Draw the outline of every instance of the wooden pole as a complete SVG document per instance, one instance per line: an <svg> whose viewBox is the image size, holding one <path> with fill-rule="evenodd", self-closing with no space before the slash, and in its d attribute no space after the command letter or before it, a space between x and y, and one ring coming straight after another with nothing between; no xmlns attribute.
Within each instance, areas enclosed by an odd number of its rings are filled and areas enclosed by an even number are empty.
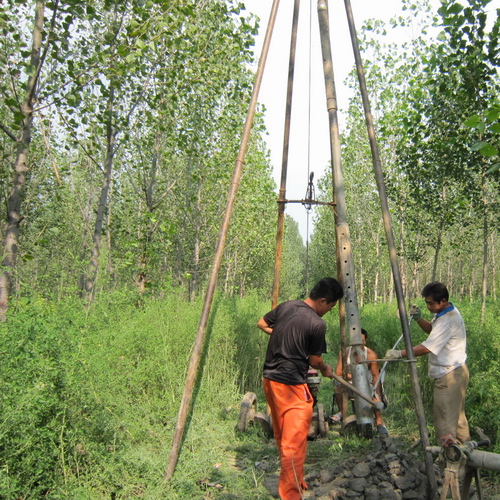
<svg viewBox="0 0 500 500"><path fill-rule="evenodd" d="M287 93L284 132L281 175L280 188L278 202L278 217L275 256L274 279L272 297L272 309L278 305L279 298L280 278L280 274L282 259L282 253L284 229L286 196L286 186L288 159L290 130L292 105L294 73L299 11L300 5L300 0L295 0L291 35L289 63Z"/></svg>
<svg viewBox="0 0 500 500"><path fill-rule="evenodd" d="M401 278L392 228L391 217L388 204L384 178L377 144L364 72L354 22L350 0L344 0L356 65L364 109L366 122L374 168L381 206L396 294L398 303L399 313L408 359L412 362L415 358L413 354L412 342L406 310ZM429 445L429 440L417 371L416 363L408 363L411 379L418 423L424 455L426 471L428 476L431 498L437 498L437 487L433 464L432 455L425 450Z"/></svg>
<svg viewBox="0 0 500 500"><path fill-rule="evenodd" d="M234 170L223 220L219 235L215 254L197 334L191 357L184 391L179 411L167 468L164 477L165 482L171 479L174 473L180 451L186 421L191 402L193 390L196 378L210 312L212 304L230 222L242 173L248 142L257 104L257 99L261 83L279 4L279 0L274 0L255 79L254 86L242 136L239 151Z"/></svg>

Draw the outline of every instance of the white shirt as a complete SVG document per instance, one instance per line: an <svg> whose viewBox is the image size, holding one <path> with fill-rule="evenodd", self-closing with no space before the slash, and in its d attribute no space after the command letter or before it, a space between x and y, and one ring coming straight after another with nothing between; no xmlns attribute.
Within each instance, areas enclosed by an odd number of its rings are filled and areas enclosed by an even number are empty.
<svg viewBox="0 0 500 500"><path fill-rule="evenodd" d="M442 377L457 368L465 364L467 358L466 351L466 335L465 326L461 314L456 307L452 304L442 312L435 315L431 322L432 329L427 339L422 344L430 351L429 356L429 376L434 379Z"/></svg>

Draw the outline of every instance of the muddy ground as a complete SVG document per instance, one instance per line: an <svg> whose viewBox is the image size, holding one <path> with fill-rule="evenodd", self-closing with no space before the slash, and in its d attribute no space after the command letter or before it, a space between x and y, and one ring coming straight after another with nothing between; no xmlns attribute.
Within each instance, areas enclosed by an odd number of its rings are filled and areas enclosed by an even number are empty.
<svg viewBox="0 0 500 500"><path fill-rule="evenodd" d="M417 449L409 450L407 444L395 438L377 436L372 441L368 449L362 455L345 458L332 466L324 467L324 457L320 456L325 453L329 444L333 445L335 441L320 440L309 443L308 460L306 467L306 478L309 488L304 494L304 498L314 498L323 500L338 499L394 500L407 499L430 499L428 492L428 482L424 464L419 458L420 453ZM276 465L276 458L263 457L262 461L256 463L255 466L265 472L263 483L273 497L278 498L279 463ZM443 484L443 466L435 465L439 494ZM483 485L483 498L499 500L500 496L491 492L485 491ZM469 499L478 499L473 482L470 491ZM451 499L451 491L447 496Z"/></svg>

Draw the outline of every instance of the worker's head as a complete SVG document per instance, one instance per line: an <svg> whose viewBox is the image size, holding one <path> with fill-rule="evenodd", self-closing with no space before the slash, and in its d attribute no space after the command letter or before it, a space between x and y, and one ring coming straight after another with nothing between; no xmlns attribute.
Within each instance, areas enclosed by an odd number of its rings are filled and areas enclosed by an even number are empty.
<svg viewBox="0 0 500 500"><path fill-rule="evenodd" d="M428 283L422 290L421 294L425 301L427 308L430 312L435 314L439 313L448 306L449 302L449 293L446 287L443 283L437 281L433 281L435 282Z"/></svg>
<svg viewBox="0 0 500 500"><path fill-rule="evenodd" d="M309 295L309 299L313 301L316 305L315 309L318 315L322 316L331 310L335 305L344 295L342 287L336 279L327 277L320 280L312 289Z"/></svg>
<svg viewBox="0 0 500 500"><path fill-rule="evenodd" d="M342 298L344 294L342 287L338 281L334 278L326 277L317 282L310 292L309 297L313 300L317 300L321 298L325 298L328 303L336 302Z"/></svg>
<svg viewBox="0 0 500 500"><path fill-rule="evenodd" d="M362 327L361 332L363 344L364 346L366 343L366 341L368 337L368 335L367 331L363 328Z"/></svg>

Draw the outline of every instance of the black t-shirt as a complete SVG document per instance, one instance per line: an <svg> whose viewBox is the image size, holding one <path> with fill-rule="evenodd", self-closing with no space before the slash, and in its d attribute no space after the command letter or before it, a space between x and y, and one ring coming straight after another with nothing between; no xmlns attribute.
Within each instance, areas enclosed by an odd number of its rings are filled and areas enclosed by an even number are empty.
<svg viewBox="0 0 500 500"><path fill-rule="evenodd" d="M289 385L296 385L306 383L307 373L309 365L308 359L310 355L321 355L326 352L326 324L309 305L299 300L293 300L281 304L264 316L264 320L273 330L268 345L263 374L265 378Z"/></svg>

